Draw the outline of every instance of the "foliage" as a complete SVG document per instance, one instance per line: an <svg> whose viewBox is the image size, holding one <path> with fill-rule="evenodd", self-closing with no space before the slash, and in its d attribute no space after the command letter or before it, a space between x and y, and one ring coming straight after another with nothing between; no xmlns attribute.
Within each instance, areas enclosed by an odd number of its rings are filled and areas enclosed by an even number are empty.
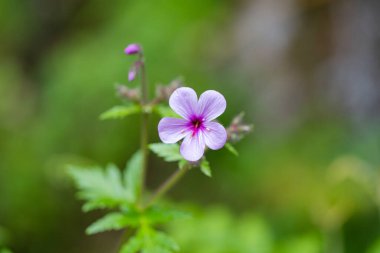
<svg viewBox="0 0 380 253"><path fill-rule="evenodd" d="M174 209L167 207L168 206L163 207L154 206L150 208L145 212L145 216L148 218L147 222L152 225L161 224L163 224L173 220L189 218L190 216L188 213Z"/></svg>
<svg viewBox="0 0 380 253"><path fill-rule="evenodd" d="M190 165L186 160L184 160L180 153L180 148L178 144L177 144L154 143L149 145L149 148L158 156L162 158L166 161L169 162L178 161L178 166L181 170L182 169L187 165L189 165L193 167L199 167L202 173L209 177L212 175L210 165L208 161L207 161L205 157L203 157L201 161L197 163L193 164Z"/></svg>
<svg viewBox="0 0 380 253"><path fill-rule="evenodd" d="M102 120L111 119L121 119L133 114L139 113L141 111L141 107L137 105L133 104L126 106L115 106L105 112L100 115L100 119Z"/></svg>
<svg viewBox="0 0 380 253"><path fill-rule="evenodd" d="M127 227L134 228L139 228L139 232L124 245L121 252L138 252L140 249L143 252L165 252L170 253L178 250L178 245L169 237L163 233L154 230L151 226L168 222L175 219L188 217L188 214L171 208L166 206L153 206L141 209L138 202L141 191L142 184L141 180L142 172L142 153L139 151L132 156L123 172L120 171L116 166L111 164L106 166L104 170L97 166L87 167L70 166L68 171L70 175L74 180L79 190L78 197L85 201L83 208L85 212L97 209L107 209L118 210L107 214L93 223L86 229L86 233L90 235L111 230L120 230Z"/></svg>
<svg viewBox="0 0 380 253"><path fill-rule="evenodd" d="M204 174L209 177L213 176L212 175L212 174L209 162L204 158L200 163L200 168L203 174Z"/></svg>
<svg viewBox="0 0 380 253"><path fill-rule="evenodd" d="M124 174L124 183L128 190L129 194L132 198L131 201L132 203L136 203L137 199L141 195L142 183L141 176L142 178L142 168L143 158L142 153L143 152L139 151L133 155L127 164Z"/></svg>
<svg viewBox="0 0 380 253"><path fill-rule="evenodd" d="M322 252L322 243L321 238L318 234L313 232L305 234L301 236L280 239L275 237L275 232L264 215L254 212L237 215L226 209L225 207L219 206L220 207L198 208L197 216L193 219L183 220L176 220L168 225L169 231L182 246L182 253L230 253L228 252L241 253L253 252L260 253L317 253ZM207 231L207 233L199 233L199 231Z"/></svg>
<svg viewBox="0 0 380 253"><path fill-rule="evenodd" d="M236 156L240 155L239 154L238 152L233 145L227 142L225 145L225 148L230 152Z"/></svg>
<svg viewBox="0 0 380 253"><path fill-rule="evenodd" d="M69 173L74 180L79 190L78 195L79 198L86 201L82 209L86 212L96 209L114 208L121 205L131 205L134 198L131 188L123 184L121 173L115 165L108 165L104 171L99 167L82 168L74 166L69 166Z"/></svg>
<svg viewBox="0 0 380 253"><path fill-rule="evenodd" d="M179 161L183 160L183 158L180 153L180 148L178 144L172 144L156 143L152 143L154 144L150 144L149 147L153 152L163 159L168 162Z"/></svg>
<svg viewBox="0 0 380 253"><path fill-rule="evenodd" d="M137 227L139 223L139 215L136 213L128 212L122 213L118 212L114 212L106 215L89 226L86 231L87 234L93 234L106 231L113 230L119 230L128 226L131 227Z"/></svg>
<svg viewBox="0 0 380 253"><path fill-rule="evenodd" d="M164 117L172 117L176 118L179 117L171 108L165 105L162 105L160 104L154 107L154 112L156 112L159 116Z"/></svg>
<svg viewBox="0 0 380 253"><path fill-rule="evenodd" d="M180 220L175 221L169 224L169 231L182 246L182 253L227 253L231 252L242 253L250 252L265 253L270 253L274 252L274 236L269 225L261 214L245 214L238 217L234 216L229 211L222 207L213 207L211 208L203 208L194 219ZM203 233L199 231L208 231Z"/></svg>
<svg viewBox="0 0 380 253"><path fill-rule="evenodd" d="M179 247L175 241L170 237L164 233L160 232L154 230L149 227L142 227L137 233L137 234L130 239L121 249L120 253L137 253L141 251L143 253L169 253L178 251Z"/></svg>

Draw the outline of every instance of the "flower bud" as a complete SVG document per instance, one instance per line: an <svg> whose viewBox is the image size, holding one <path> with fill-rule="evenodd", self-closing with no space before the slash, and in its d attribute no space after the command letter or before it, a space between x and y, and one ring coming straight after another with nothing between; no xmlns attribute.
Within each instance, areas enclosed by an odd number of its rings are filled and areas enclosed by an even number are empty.
<svg viewBox="0 0 380 253"><path fill-rule="evenodd" d="M158 85L156 89L156 98L157 102L165 101L169 100L169 98L174 91L180 87L184 86L183 85L183 83L181 79L176 79L172 81L171 81L169 85L166 86L162 85Z"/></svg>
<svg viewBox="0 0 380 253"><path fill-rule="evenodd" d="M243 122L244 113L241 113L235 117L232 121L230 125L227 129L228 140L232 142L236 142L240 140L246 135L253 130L253 125L249 125L244 123Z"/></svg>
<svg viewBox="0 0 380 253"><path fill-rule="evenodd" d="M135 66L132 66L128 73L128 81L131 81L135 79L137 72L137 70Z"/></svg>
<svg viewBox="0 0 380 253"><path fill-rule="evenodd" d="M125 48L124 52L128 55L131 55L136 54L141 52L141 47L137 44L130 44Z"/></svg>
<svg viewBox="0 0 380 253"><path fill-rule="evenodd" d="M133 89L126 87L128 86L122 85L118 85L116 88L117 94L122 98L123 98L127 99L131 101L138 102L140 101L140 93L139 89Z"/></svg>

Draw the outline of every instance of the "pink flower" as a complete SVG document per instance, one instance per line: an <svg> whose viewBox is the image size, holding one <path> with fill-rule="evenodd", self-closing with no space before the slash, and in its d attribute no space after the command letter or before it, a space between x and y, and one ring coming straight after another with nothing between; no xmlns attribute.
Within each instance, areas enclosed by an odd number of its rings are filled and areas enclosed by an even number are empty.
<svg viewBox="0 0 380 253"><path fill-rule="evenodd" d="M124 52L129 55L136 54L140 52L141 51L141 47L137 44L130 44L125 48Z"/></svg>
<svg viewBox="0 0 380 253"><path fill-rule="evenodd" d="M187 161L196 161L202 158L206 146L211 149L216 150L222 148L226 142L227 136L225 128L214 120L224 112L226 108L226 100L219 92L212 90L204 91L198 100L196 92L192 89L187 87L183 87L175 90L169 100L169 104L172 109L183 118L170 118L166 117L161 120L158 125L159 138L165 143L175 143L183 139L180 149L181 154Z"/></svg>

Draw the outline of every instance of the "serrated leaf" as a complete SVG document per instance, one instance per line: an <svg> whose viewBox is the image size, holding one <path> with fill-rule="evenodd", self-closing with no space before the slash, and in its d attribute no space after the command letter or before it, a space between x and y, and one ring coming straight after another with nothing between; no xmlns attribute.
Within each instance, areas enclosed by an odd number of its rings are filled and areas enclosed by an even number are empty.
<svg viewBox="0 0 380 253"><path fill-rule="evenodd" d="M177 219L189 218L190 214L187 213L182 211L166 207L158 207L154 206L156 207L152 207L145 211L144 216L150 224L160 224L168 222Z"/></svg>
<svg viewBox="0 0 380 253"><path fill-rule="evenodd" d="M165 161L170 162L183 160L183 158L180 153L180 149L178 144L172 144L156 143L152 143L154 144L150 144L149 147L152 151L160 157L164 159Z"/></svg>
<svg viewBox="0 0 380 253"><path fill-rule="evenodd" d="M170 237L164 233L160 232L158 232L156 236L156 240L158 244L159 245L160 245L164 248L168 249L169 250L175 251L179 251L179 245Z"/></svg>
<svg viewBox="0 0 380 253"><path fill-rule="evenodd" d="M96 209L113 208L119 205L125 205L131 203L131 197L127 190L123 187L121 174L118 168L114 165L108 165L105 171L98 167L89 167L85 168L70 166L68 171L69 175L73 178L79 191L78 193L78 197L86 201L83 207L84 212Z"/></svg>
<svg viewBox="0 0 380 253"><path fill-rule="evenodd" d="M156 231L150 228L148 229L143 229L139 231L139 235L143 240L142 253L170 253L175 252L179 250L179 247L177 243L170 237L164 233Z"/></svg>
<svg viewBox="0 0 380 253"><path fill-rule="evenodd" d="M239 154L238 152L232 144L228 143L226 143L225 146L226 149L230 152L236 156L240 155Z"/></svg>
<svg viewBox="0 0 380 253"><path fill-rule="evenodd" d="M139 105L131 104L133 105L123 106L115 106L105 112L100 115L100 119L102 120L111 119L121 119L127 116L137 113L141 111L141 107Z"/></svg>
<svg viewBox="0 0 380 253"><path fill-rule="evenodd" d="M96 221L92 224L86 229L86 233L89 235L106 231L114 230L118 230L127 227L125 226L130 226L134 227L138 226L139 222L139 215L137 214L124 214L116 212L117 213L112 213L108 214L100 219Z"/></svg>
<svg viewBox="0 0 380 253"><path fill-rule="evenodd" d="M120 253L135 253L139 252L146 253L172 253L178 251L179 247L177 243L170 237L164 233L156 231L149 227L144 227L139 230L138 233L122 246Z"/></svg>
<svg viewBox="0 0 380 253"><path fill-rule="evenodd" d="M87 212L98 209L103 209L112 208L116 205L113 201L109 201L105 199L95 199L97 200L92 200L88 201L83 204L82 209L83 212Z"/></svg>
<svg viewBox="0 0 380 253"><path fill-rule="evenodd" d="M82 211L85 212L89 212L95 210L110 209L122 206L130 206L131 204L129 200L127 201L128 200L115 201L114 199L110 199L102 198L103 199L90 200L84 203L82 207ZM79 197L82 197L80 196L82 195L78 194Z"/></svg>
<svg viewBox="0 0 380 253"><path fill-rule="evenodd" d="M122 181L122 175L118 167L115 166L117 165L112 164L108 164L105 171L105 174L107 181L108 184L111 189L111 191L121 197L124 195L125 191Z"/></svg>
<svg viewBox="0 0 380 253"><path fill-rule="evenodd" d="M200 164L200 168L203 174L204 174L209 177L213 176L212 175L212 174L209 162L205 159L203 159Z"/></svg>
<svg viewBox="0 0 380 253"><path fill-rule="evenodd" d="M120 253L136 253L140 251L142 249L143 245L143 241L141 237L135 236L131 238L121 247Z"/></svg>
<svg viewBox="0 0 380 253"><path fill-rule="evenodd" d="M144 245L142 249L142 253L168 253L175 252L179 250L179 247L177 243L170 237L164 233L155 231L150 233L149 234L148 236L144 236Z"/></svg>
<svg viewBox="0 0 380 253"><path fill-rule="evenodd" d="M162 117L172 117L177 118L180 116L174 112L169 106L163 105L158 105L154 107L154 112L155 112Z"/></svg>
<svg viewBox="0 0 380 253"><path fill-rule="evenodd" d="M124 174L124 182L131 198L132 202L134 202L137 200L141 193L142 185L142 174L143 158L142 153L141 151L137 151L131 158L127 164Z"/></svg>

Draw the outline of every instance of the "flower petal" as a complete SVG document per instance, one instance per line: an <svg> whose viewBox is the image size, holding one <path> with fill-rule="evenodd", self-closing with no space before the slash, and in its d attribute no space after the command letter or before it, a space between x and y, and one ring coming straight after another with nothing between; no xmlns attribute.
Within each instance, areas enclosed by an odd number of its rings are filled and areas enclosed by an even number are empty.
<svg viewBox="0 0 380 253"><path fill-rule="evenodd" d="M188 129L187 122L186 120L177 118L170 118L166 117L161 119L158 125L158 130L160 139L165 143L175 143L182 139L183 138L188 134L190 133Z"/></svg>
<svg viewBox="0 0 380 253"><path fill-rule="evenodd" d="M180 150L181 155L187 160L190 161L197 161L202 158L205 148L205 144L203 136L201 132L200 131L194 135L190 134L186 136L181 145Z"/></svg>
<svg viewBox="0 0 380 253"><path fill-rule="evenodd" d="M222 114L225 111L226 107L226 101L223 95L216 91L212 90L208 90L201 94L198 104L198 115L203 117L205 121L210 121L216 118Z"/></svg>
<svg viewBox="0 0 380 253"><path fill-rule="evenodd" d="M175 90L170 97L169 102L170 107L178 114L184 118L187 119L191 119L192 116L195 115L197 108L197 96L194 90L190 88L186 87L182 87Z"/></svg>
<svg viewBox="0 0 380 253"><path fill-rule="evenodd" d="M205 128L203 131L204 141L207 146L211 149L216 150L221 148L225 145L227 138L227 133L224 127L220 124L216 122L205 122L204 124Z"/></svg>

